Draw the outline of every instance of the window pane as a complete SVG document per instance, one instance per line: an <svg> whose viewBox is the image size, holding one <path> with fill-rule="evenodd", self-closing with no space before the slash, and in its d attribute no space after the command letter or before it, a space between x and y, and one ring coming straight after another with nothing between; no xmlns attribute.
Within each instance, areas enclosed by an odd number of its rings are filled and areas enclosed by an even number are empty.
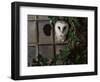
<svg viewBox="0 0 100 82"><path fill-rule="evenodd" d="M36 47L34 46L32 47L28 47L28 66L32 66L33 62L33 58L36 58Z"/></svg>
<svg viewBox="0 0 100 82"><path fill-rule="evenodd" d="M28 16L28 43L36 43L37 41L37 36L36 23L33 19L32 21L32 17L34 18L34 16L29 17L31 16Z"/></svg>
<svg viewBox="0 0 100 82"><path fill-rule="evenodd" d="M49 16L38 16L38 20L49 20L48 17Z"/></svg>
<svg viewBox="0 0 100 82"><path fill-rule="evenodd" d="M40 66L50 65L54 65L54 55L53 46L39 46L39 50L38 61Z"/></svg>
<svg viewBox="0 0 100 82"><path fill-rule="evenodd" d="M28 20L35 21L33 20L37 20L36 19L35 15L28 15Z"/></svg>
<svg viewBox="0 0 100 82"><path fill-rule="evenodd" d="M52 58L54 57L54 55L53 46L39 46L39 54L43 56L45 58L49 58L47 59Z"/></svg>
<svg viewBox="0 0 100 82"><path fill-rule="evenodd" d="M40 21L38 22L39 24L39 42L40 44L44 44L53 43L53 35L52 37L53 33L52 35L52 29L49 23L49 21Z"/></svg>

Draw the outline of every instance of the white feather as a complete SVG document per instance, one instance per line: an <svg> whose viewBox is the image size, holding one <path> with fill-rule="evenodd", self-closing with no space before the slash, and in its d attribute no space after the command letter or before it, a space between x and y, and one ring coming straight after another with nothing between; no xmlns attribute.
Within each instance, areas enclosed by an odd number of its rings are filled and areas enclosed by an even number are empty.
<svg viewBox="0 0 100 82"><path fill-rule="evenodd" d="M63 42L65 40L65 36L68 33L68 28L69 28L68 23L64 21L58 21L55 23L55 34L57 41ZM66 29L63 28L66 27ZM60 27L58 28L58 27ZM61 28L59 29L59 28Z"/></svg>

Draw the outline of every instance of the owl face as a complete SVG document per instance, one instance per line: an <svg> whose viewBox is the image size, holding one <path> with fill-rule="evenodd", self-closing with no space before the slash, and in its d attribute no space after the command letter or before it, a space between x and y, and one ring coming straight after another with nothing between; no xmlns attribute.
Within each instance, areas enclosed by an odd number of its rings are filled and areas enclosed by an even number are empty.
<svg viewBox="0 0 100 82"><path fill-rule="evenodd" d="M68 32L68 30L69 26L67 22L63 21L57 21L55 24L55 31L56 39L59 41L64 41L66 37L65 37Z"/></svg>

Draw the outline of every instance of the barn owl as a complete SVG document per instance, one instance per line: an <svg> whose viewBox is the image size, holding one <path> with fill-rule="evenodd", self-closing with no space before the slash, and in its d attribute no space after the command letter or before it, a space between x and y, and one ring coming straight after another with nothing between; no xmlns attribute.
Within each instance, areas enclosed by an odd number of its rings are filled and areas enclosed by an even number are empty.
<svg viewBox="0 0 100 82"><path fill-rule="evenodd" d="M58 42L64 42L66 38L66 33L67 35L68 31L69 26L67 22L63 21L57 21L55 24L55 36Z"/></svg>

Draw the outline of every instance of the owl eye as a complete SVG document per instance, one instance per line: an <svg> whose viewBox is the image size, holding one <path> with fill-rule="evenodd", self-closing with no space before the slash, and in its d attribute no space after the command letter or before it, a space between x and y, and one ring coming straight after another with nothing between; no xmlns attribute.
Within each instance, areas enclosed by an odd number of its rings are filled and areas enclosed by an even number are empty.
<svg viewBox="0 0 100 82"><path fill-rule="evenodd" d="M58 26L59 31L60 29L60 27Z"/></svg>
<svg viewBox="0 0 100 82"><path fill-rule="evenodd" d="M66 26L64 26L63 31L63 33L66 28Z"/></svg>

